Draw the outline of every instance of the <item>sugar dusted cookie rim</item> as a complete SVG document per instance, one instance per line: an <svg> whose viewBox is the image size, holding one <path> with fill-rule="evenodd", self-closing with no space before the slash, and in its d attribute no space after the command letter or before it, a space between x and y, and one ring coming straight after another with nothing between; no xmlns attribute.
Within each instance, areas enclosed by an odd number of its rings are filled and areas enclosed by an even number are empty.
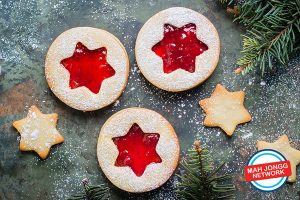
<svg viewBox="0 0 300 200"><path fill-rule="evenodd" d="M120 111L111 116L105 123L101 129L97 146L97 155L100 167L108 179L116 186L123 190L136 193L149 191L157 188L164 184L173 174L179 162L179 141L175 132L171 124L162 116L156 112L145 108L129 108ZM114 164L118 154L118 150L112 140L113 137L117 137L125 135L133 124L133 123L137 123L144 132L155 132L160 134L160 138L157 145L156 150L163 162L159 163L153 163L148 165L143 175L139 177L135 175L130 167L116 167Z"/></svg>
<svg viewBox="0 0 300 200"><path fill-rule="evenodd" d="M197 86L206 80L214 71L218 63L220 52L220 41L218 33L213 24L203 15L193 10L181 7L174 7L159 12L148 20L141 29L137 37L135 49L136 61L141 71L145 78L158 88L173 92L177 92L187 90ZM169 74L165 74L162 69L163 67L163 60L150 49L163 38L163 26L168 23L180 27L189 23L194 23L197 27L197 38L208 45L209 49L200 55L196 57L196 69L193 74L181 69L175 71Z"/></svg>
<svg viewBox="0 0 300 200"><path fill-rule="evenodd" d="M118 98L122 93L126 86L129 74L129 62L127 53L125 48L119 40L113 35L105 30L88 27L77 27L68 30L60 34L52 43L48 51L45 62L45 73L48 84L53 93L62 101L68 105L78 110L86 111L90 111L99 109L109 105L118 99ZM102 47L106 47L107 51L107 61L115 70L115 75L103 81L101 88L98 94L94 94L87 87L81 87L74 89L69 89L69 81L70 73L59 63L63 59L72 56L77 42L81 42L89 49L94 49Z"/></svg>

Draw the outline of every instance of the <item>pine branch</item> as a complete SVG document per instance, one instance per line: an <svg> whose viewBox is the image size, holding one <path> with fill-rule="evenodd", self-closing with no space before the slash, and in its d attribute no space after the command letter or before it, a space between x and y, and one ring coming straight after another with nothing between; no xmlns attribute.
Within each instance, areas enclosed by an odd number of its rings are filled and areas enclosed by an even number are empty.
<svg viewBox="0 0 300 200"><path fill-rule="evenodd" d="M82 182L84 187L84 192L74 195L67 199L70 200L107 200L110 198L109 189L109 188L103 185L98 185L96 186L90 185L88 179L84 179Z"/></svg>
<svg viewBox="0 0 300 200"><path fill-rule="evenodd" d="M234 0L221 0L219 1L223 4L230 5L234 3Z"/></svg>
<svg viewBox="0 0 300 200"><path fill-rule="evenodd" d="M182 166L184 170L184 175L178 175L179 178L178 189L176 192L178 197L184 200L188 200L192 199L197 200L225 199L232 199L234 194L235 189L234 185L230 183L226 185L226 182L230 182L232 178L232 175L227 175L218 176L216 175L222 167L223 167L224 163L215 169L213 169L213 161L208 150L206 149L202 149L199 141L196 141L193 149L188 150L188 154L187 159L182 161Z"/></svg>
<svg viewBox="0 0 300 200"><path fill-rule="evenodd" d="M245 74L260 69L262 76L268 70L273 70L276 65L273 64L278 63L282 65L287 65L290 58L295 52L299 50L300 44L300 0L246 0L242 3L237 2L238 12L234 20L244 25L247 30L245 34L242 36L243 40L243 49L241 52L242 56L238 59L237 63L240 67L235 72ZM223 2L225 1L221 0L219 1Z"/></svg>

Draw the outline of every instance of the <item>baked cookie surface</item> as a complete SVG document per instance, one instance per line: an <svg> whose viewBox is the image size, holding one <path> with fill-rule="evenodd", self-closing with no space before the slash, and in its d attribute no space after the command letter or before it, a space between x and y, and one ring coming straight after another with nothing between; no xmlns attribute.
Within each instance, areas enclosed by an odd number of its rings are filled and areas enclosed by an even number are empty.
<svg viewBox="0 0 300 200"><path fill-rule="evenodd" d="M123 190L130 192L146 192L158 188L170 178L177 166L179 161L179 142L175 131L169 122L159 114L154 111L142 108L128 108L118 112L109 118L102 127L98 140L97 151L97 155L100 166L107 178L116 186Z"/></svg>
<svg viewBox="0 0 300 200"><path fill-rule="evenodd" d="M231 92L227 91L225 87L218 83L215 89L210 97L199 101L199 104L206 114L204 121L204 126L215 127L219 127L224 130L227 135L230 136L232 135L238 124L249 122L251 120L251 116L244 106L244 102L245 94L243 91Z"/></svg>
<svg viewBox="0 0 300 200"><path fill-rule="evenodd" d="M68 30L59 35L54 41L50 47L47 54L45 64L45 73L48 84L53 93L62 101L68 105L78 110L89 111L100 109L114 102L119 97L126 86L129 72L129 65L128 56L124 47L118 39L110 33L104 30L88 27L77 27Z"/></svg>
<svg viewBox="0 0 300 200"><path fill-rule="evenodd" d="M292 175L288 177L288 182L296 182L296 166L300 164L300 151L291 147L290 142L287 135L285 134L281 136L275 141L276 142L271 143L264 141L257 141L257 149L259 150L268 149L272 149L282 153L285 158L290 161L292 173Z"/></svg>
<svg viewBox="0 0 300 200"><path fill-rule="evenodd" d="M142 73L146 78L150 82L157 87L167 91L176 92L187 90L197 86L207 79L212 73L216 67L219 59L220 49L220 42L217 30L209 20L198 12L182 7L174 7L162 11L150 18L142 27L137 37L135 49L136 61Z"/></svg>
<svg viewBox="0 0 300 200"><path fill-rule="evenodd" d="M46 159L50 151L51 146L64 142L64 137L57 131L56 126L58 116L56 113L48 114L42 114L36 106L31 106L29 110L26 118L13 122L13 126L17 129L20 134L21 138L20 143L20 151L35 151L42 159Z"/></svg>

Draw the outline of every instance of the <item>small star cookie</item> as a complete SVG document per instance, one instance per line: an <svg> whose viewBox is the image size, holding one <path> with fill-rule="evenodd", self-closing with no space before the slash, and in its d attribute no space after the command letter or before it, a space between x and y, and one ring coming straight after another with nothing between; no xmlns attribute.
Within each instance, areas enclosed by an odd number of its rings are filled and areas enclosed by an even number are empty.
<svg viewBox="0 0 300 200"><path fill-rule="evenodd" d="M267 149L271 149L276 150L284 155L286 159L290 161L291 166L292 170L292 175L288 178L288 182L295 182L296 180L296 167L300 162L300 151L295 149L290 146L290 143L287 135L285 134L281 136L275 142L271 143L263 141L258 141L257 144L257 148L258 150Z"/></svg>
<svg viewBox="0 0 300 200"><path fill-rule="evenodd" d="M231 92L227 91L221 84L217 84L215 89L210 98L207 98L199 101L199 104L206 114L204 121L204 126L215 127L220 127L225 131L228 136L232 135L237 125L243 123L249 122L251 120L251 116L245 108L243 104L244 102L245 93L243 91Z"/></svg>
<svg viewBox="0 0 300 200"><path fill-rule="evenodd" d="M47 158L50 150L51 146L64 142L64 137L57 131L56 126L57 121L58 117L57 113L47 114L42 114L36 106L31 106L28 113L27 117L23 119L13 122L13 126L17 129L20 134L21 138L20 143L20 151L34 151L43 159Z"/></svg>

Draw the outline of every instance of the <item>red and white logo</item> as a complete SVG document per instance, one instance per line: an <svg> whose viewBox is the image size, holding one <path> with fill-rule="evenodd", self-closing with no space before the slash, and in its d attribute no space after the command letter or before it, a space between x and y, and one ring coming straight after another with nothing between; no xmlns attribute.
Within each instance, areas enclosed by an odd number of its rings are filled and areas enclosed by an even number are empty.
<svg viewBox="0 0 300 200"><path fill-rule="evenodd" d="M290 161L286 160L286 159L282 154L277 151L270 149L266 149L259 151L252 155L248 162L247 166L244 167L244 174L247 182L251 182L254 187L262 191L268 191L268 192L276 190L286 183L287 179L291 174L291 170Z"/></svg>

